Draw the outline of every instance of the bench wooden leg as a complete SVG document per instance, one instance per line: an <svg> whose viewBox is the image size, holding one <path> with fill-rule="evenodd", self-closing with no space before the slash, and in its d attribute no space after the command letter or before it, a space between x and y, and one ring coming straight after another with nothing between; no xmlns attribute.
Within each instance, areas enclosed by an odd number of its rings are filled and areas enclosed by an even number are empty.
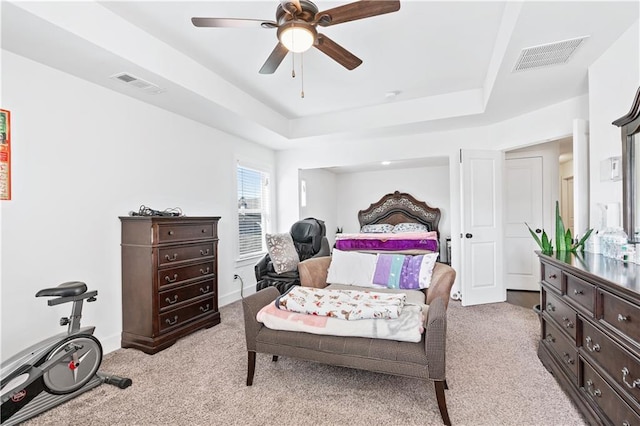
<svg viewBox="0 0 640 426"><path fill-rule="evenodd" d="M445 425L452 426L450 421L446 404L445 391L448 387L445 381L434 381L435 388L438 405L440 412L442 418Z"/></svg>
<svg viewBox="0 0 640 426"><path fill-rule="evenodd" d="M247 386L251 386L253 382L254 372L255 374L256 355L256 352L250 351L248 351L248 362L247 379L246 384Z"/></svg>

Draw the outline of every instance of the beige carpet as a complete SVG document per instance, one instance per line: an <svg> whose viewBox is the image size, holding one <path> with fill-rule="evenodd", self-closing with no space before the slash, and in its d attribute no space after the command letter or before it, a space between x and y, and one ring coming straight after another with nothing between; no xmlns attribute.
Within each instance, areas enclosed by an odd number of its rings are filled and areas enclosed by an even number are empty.
<svg viewBox="0 0 640 426"><path fill-rule="evenodd" d="M30 425L226 425L442 425L432 384L416 380L323 365L282 357L275 364L268 355L258 354L253 387L246 387L246 354L240 301L221 308L222 323L210 329L197 332L152 357L134 349L122 349L106 355L101 370L132 378L133 385L125 390L103 385L26 423ZM448 313L447 369L449 389L446 394L451 421L455 425L584 425L579 414L537 358L538 319L532 310L505 303L466 307L452 300Z"/></svg>

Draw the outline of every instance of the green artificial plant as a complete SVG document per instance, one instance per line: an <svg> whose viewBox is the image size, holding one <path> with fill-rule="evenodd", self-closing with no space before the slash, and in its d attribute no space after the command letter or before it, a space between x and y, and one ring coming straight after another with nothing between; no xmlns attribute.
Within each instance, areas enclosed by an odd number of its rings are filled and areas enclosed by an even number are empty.
<svg viewBox="0 0 640 426"><path fill-rule="evenodd" d="M583 251L585 243L591 234L593 229L588 230L579 241L574 242L570 229L565 229L559 210L559 203L557 200L555 212L556 220L556 241L557 247L556 251L561 252L577 252L578 250ZM525 221L526 226L543 253L545 254L549 254L553 253L553 240L549 239L544 229L540 239Z"/></svg>

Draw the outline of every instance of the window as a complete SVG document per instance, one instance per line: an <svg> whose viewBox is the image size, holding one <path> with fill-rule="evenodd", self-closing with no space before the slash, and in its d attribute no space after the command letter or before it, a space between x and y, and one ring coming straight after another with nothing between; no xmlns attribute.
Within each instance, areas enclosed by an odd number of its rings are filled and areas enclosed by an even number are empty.
<svg viewBox="0 0 640 426"><path fill-rule="evenodd" d="M239 235L239 258L245 258L260 255L266 251L264 235L269 231L269 225L270 201L269 174L265 172L238 165L237 170L237 191Z"/></svg>

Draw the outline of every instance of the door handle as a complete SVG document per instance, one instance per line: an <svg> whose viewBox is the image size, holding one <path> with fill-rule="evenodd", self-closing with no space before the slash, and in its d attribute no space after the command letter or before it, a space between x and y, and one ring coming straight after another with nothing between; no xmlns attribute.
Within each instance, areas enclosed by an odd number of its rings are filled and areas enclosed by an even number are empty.
<svg viewBox="0 0 640 426"><path fill-rule="evenodd" d="M540 234L542 231L541 229L537 228L536 227L535 232L536 234Z"/></svg>
<svg viewBox="0 0 640 426"><path fill-rule="evenodd" d="M466 233L465 236L467 238L471 238L474 236L470 233Z"/></svg>

